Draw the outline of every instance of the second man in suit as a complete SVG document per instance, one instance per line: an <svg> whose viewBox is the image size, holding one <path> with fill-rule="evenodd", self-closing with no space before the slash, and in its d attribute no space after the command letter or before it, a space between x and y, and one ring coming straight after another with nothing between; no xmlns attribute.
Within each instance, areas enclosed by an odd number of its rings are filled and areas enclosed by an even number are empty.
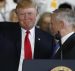
<svg viewBox="0 0 75 71"><path fill-rule="evenodd" d="M57 51L54 56L55 59L61 59L61 52L62 54L62 59L75 59L75 34L74 30L75 26L75 14L72 10L66 9L61 9L56 11L52 14L51 19L52 24L51 22L50 27L52 33L54 36L59 32L61 35L61 44L62 44L61 48L58 48Z"/></svg>

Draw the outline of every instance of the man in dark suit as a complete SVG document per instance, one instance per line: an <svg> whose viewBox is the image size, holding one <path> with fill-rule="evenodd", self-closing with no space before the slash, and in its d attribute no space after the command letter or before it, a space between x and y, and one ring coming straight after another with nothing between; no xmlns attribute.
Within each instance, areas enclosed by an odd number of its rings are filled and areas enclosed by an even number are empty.
<svg viewBox="0 0 75 71"><path fill-rule="evenodd" d="M58 10L56 11L58 12L54 12L51 17L52 24L50 26L51 32L52 32L54 36L59 32L61 35L61 45L62 45L60 49L60 47L56 49L56 52L54 56L54 59L62 59L60 58L65 59L75 59L75 34L74 30L75 26L75 14L72 10L66 9L60 10L62 9Z"/></svg>
<svg viewBox="0 0 75 71"><path fill-rule="evenodd" d="M16 12L18 16L19 21L20 22L16 24L8 23L3 23L5 24L1 23L0 26L1 30L0 31L0 58L1 56L0 61L0 70L3 71L22 71L22 66L23 60L27 57L23 57L25 56L24 51L24 47L25 49L24 44L25 46L24 41L24 39L26 35L26 31L30 31L29 38L31 46L32 54L32 59L49 59L51 58L52 50L53 37L47 33L39 30L39 29L35 27L35 22L37 13L36 8L36 6L30 1L23 1L25 0L21 1L20 4L19 2L16 8Z"/></svg>
<svg viewBox="0 0 75 71"><path fill-rule="evenodd" d="M3 71L17 71L18 64L18 60L19 60L17 47L16 40L16 33L15 28L17 27L13 27L16 25L10 23L4 22L0 22L0 70Z"/></svg>

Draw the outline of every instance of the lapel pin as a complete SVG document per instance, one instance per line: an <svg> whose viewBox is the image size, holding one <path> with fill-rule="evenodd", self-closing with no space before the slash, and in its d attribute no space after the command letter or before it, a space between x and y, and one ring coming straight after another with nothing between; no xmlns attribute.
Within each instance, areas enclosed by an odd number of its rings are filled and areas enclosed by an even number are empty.
<svg viewBox="0 0 75 71"><path fill-rule="evenodd" d="M40 38L37 39L40 41Z"/></svg>

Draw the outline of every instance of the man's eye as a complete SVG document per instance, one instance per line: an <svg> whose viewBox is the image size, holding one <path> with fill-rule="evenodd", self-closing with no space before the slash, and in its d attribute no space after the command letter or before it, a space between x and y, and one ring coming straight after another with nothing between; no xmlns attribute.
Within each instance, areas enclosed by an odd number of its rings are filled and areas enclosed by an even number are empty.
<svg viewBox="0 0 75 71"><path fill-rule="evenodd" d="M21 14L19 15L23 15L25 14Z"/></svg>
<svg viewBox="0 0 75 71"><path fill-rule="evenodd" d="M32 13L28 13L28 15L32 15Z"/></svg>

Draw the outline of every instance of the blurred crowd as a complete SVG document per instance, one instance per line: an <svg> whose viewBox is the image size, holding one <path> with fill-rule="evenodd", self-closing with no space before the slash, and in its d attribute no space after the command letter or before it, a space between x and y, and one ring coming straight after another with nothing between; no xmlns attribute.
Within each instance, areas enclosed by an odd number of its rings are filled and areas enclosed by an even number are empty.
<svg viewBox="0 0 75 71"><path fill-rule="evenodd" d="M18 20L17 20L16 12L15 12L15 9L18 2L21 0L0 0L0 22L5 22L6 21L6 22L17 22ZM40 10L41 11L43 12L43 10L42 9L44 9L44 5L43 5L45 2L44 1L41 1L39 0L38 2L36 0L32 2L36 2L36 4L38 4L38 8L40 9L38 11ZM42 6L40 6L42 4ZM39 7L40 6L40 7ZM41 8L40 8L41 7Z"/></svg>
<svg viewBox="0 0 75 71"><path fill-rule="evenodd" d="M4 21L9 22L18 22L18 20L15 10L17 3L21 1L19 0L0 0L0 22L6 22ZM40 15L44 13L45 11L46 13L46 6L47 8L46 4L47 6L47 1L45 0L31 0L36 3L37 7L37 9L38 13L36 23L40 17ZM74 9L71 4L70 4L66 2L61 4L63 6L57 8L59 8L64 7L62 8L66 8L68 6L71 8L69 9Z"/></svg>
<svg viewBox="0 0 75 71"><path fill-rule="evenodd" d="M6 21L10 21L10 14L13 9L15 9L15 8L17 4L12 0L0 0L0 20L1 22Z"/></svg>

